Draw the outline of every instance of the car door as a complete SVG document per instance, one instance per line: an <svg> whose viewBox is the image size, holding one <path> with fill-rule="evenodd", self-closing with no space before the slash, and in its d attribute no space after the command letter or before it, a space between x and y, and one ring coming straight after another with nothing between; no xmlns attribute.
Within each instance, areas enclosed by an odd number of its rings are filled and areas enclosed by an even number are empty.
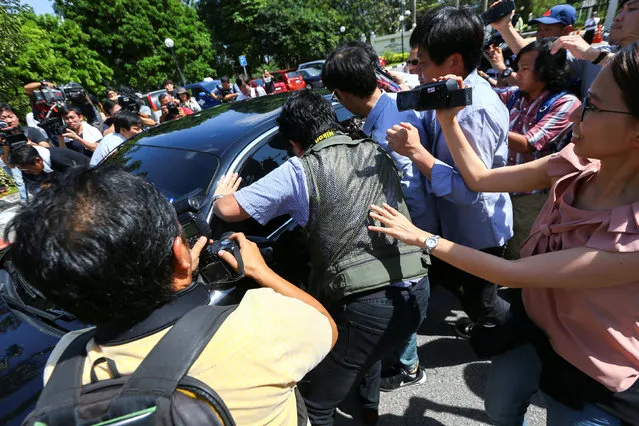
<svg viewBox="0 0 639 426"><path fill-rule="evenodd" d="M202 108L203 109L208 109L221 103L214 99L208 91L204 87L197 85L190 87L191 94Z"/></svg>

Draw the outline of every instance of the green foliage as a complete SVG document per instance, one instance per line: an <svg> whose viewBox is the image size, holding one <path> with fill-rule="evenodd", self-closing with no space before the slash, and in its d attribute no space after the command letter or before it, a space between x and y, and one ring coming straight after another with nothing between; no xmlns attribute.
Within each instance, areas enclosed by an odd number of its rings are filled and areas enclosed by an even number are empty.
<svg viewBox="0 0 639 426"><path fill-rule="evenodd" d="M407 61L408 57L410 56L410 52L404 52L404 54L400 53L395 53L391 51L387 51L382 54L385 60L387 65L399 64Z"/></svg>
<svg viewBox="0 0 639 426"><path fill-rule="evenodd" d="M179 82L177 71L170 52L164 45L164 39L169 38L174 40L177 59L187 81L199 81L205 77L215 73L212 65L214 54L209 34L204 24L200 21L195 9L180 0L138 0L134 1L120 0L101 2L90 0L55 0L55 10L67 20L76 22L87 35L91 45L105 62L114 70L114 82L131 86L141 90L149 90L157 88L166 77Z"/></svg>
<svg viewBox="0 0 639 426"><path fill-rule="evenodd" d="M0 46L1 55L0 56L0 101L5 102L11 102L18 111L25 111L28 106L28 99L19 95L22 91L22 81L15 76L7 72L8 67L16 61L20 52L19 46L23 44L21 37L21 29L24 22L24 13L31 11L31 8L20 4L19 0L0 0Z"/></svg>

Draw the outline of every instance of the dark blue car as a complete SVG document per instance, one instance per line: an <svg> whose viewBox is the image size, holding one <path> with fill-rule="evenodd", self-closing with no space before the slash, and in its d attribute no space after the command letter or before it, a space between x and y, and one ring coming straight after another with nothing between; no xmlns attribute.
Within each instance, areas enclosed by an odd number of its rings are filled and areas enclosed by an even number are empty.
<svg viewBox="0 0 639 426"><path fill-rule="evenodd" d="M309 257L303 246L303 232L287 215L276 218L264 226L253 220L228 225L212 215L212 198L220 175L237 171L243 179L243 186L256 181L289 159L288 143L279 136L276 120L289 93L279 95L260 97L251 101L227 104L152 128L126 142L103 162L109 164L120 164L132 173L143 177L154 184L167 198L177 201L188 196L198 196L203 207L201 212L210 223L214 237L231 230L244 233L262 246L264 255L272 268L291 282L299 284L308 276ZM46 361L56 343L66 332L86 327L69 314L48 302L37 290L21 279L12 266L9 253L0 260L0 425L19 425L33 408L43 384L42 377ZM227 290L216 293L221 300L237 299L243 290ZM352 115L339 104L333 103L340 121L351 122ZM237 288L247 288L251 283L245 282Z"/></svg>
<svg viewBox="0 0 639 426"><path fill-rule="evenodd" d="M196 83L189 84L184 87L190 92L192 97L196 100L203 110L219 105L221 102L213 98L211 94L216 87L221 84L221 80L213 80L209 81L204 81Z"/></svg>

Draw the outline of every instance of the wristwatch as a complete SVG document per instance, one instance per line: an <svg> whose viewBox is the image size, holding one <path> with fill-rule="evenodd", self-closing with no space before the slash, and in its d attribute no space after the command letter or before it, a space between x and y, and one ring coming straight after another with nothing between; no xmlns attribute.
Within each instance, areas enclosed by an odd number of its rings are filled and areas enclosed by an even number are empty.
<svg viewBox="0 0 639 426"><path fill-rule="evenodd" d="M439 242L440 236L438 235L431 235L430 237L425 240L424 247L424 252L428 255L430 255L432 250L438 245L438 240Z"/></svg>
<svg viewBox="0 0 639 426"><path fill-rule="evenodd" d="M501 73L500 78L504 79L508 77L512 74L513 71L512 68L507 68Z"/></svg>
<svg viewBox="0 0 639 426"><path fill-rule="evenodd" d="M607 50L602 50L599 54L596 59L592 61L592 64L598 64L611 52L605 51Z"/></svg>
<svg viewBox="0 0 639 426"><path fill-rule="evenodd" d="M226 195L222 194L217 194L213 196L213 202L217 201L217 200L222 198Z"/></svg>

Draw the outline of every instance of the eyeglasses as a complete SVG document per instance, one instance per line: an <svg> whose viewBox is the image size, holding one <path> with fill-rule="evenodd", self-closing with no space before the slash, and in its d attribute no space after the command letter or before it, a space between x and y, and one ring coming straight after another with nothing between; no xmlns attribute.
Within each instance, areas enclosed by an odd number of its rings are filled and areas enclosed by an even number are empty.
<svg viewBox="0 0 639 426"><path fill-rule="evenodd" d="M340 102L340 100L338 96L334 90L331 95L330 101L331 100L333 102Z"/></svg>
<svg viewBox="0 0 639 426"><path fill-rule="evenodd" d="M407 64L414 66L417 66L419 64L419 60L417 59L411 59L413 60L409 60L408 59Z"/></svg>
<svg viewBox="0 0 639 426"><path fill-rule="evenodd" d="M581 114L580 121L583 121L586 111L599 112L616 113L614 114L634 115L630 112L622 111L606 110L600 109L592 105L588 99L587 95L583 100L582 105L582 110Z"/></svg>

